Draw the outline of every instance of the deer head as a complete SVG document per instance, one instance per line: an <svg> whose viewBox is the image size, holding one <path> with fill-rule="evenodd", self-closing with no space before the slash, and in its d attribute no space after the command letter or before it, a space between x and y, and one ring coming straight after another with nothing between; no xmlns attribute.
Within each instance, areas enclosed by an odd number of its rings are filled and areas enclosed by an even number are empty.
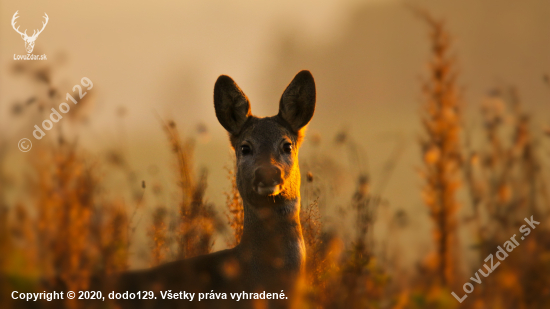
<svg viewBox="0 0 550 309"><path fill-rule="evenodd" d="M43 26L42 29L37 32L37 30L33 30L33 35L29 37L26 33L27 29L23 32L19 32L19 25L16 29L15 22L16 24L15 20L20 17L18 15L17 17L18 11L17 10L13 16L11 23L14 30L21 35L21 36L25 42L25 47L27 51L27 53L32 53L35 43L35 41L38 36L44 29L48 22L49 18L47 14L45 12L45 22L43 22Z"/></svg>
<svg viewBox="0 0 550 309"><path fill-rule="evenodd" d="M214 102L217 118L224 128L228 131L231 143L236 155L236 176L238 189L245 204L254 209L248 211L256 211L264 207L275 207L279 213L290 214L299 211L299 203L300 175L298 164L298 151L304 132L305 127L311 119L314 113L316 96L314 79L309 71L300 71L283 93L279 105L279 112L276 116L260 118L252 115L248 98L232 79L228 76L223 75L219 77L215 85L214 94Z"/></svg>

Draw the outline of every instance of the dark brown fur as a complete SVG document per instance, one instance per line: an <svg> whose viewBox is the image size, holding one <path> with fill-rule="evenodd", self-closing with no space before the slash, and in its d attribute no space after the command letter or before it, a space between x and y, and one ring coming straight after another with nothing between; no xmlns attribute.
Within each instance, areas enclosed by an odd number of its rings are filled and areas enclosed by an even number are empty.
<svg viewBox="0 0 550 309"><path fill-rule="evenodd" d="M237 186L243 200L244 224L241 242L234 248L206 255L165 264L153 269L122 274L117 285L117 291L155 291L158 300L145 300L121 303L124 307L185 308L245 308L254 305L251 301L237 301L230 299L217 301L160 301L160 291L208 293L212 290L217 293L260 292L264 291L272 293L284 291L288 300L268 301L269 308L289 307L295 294L296 284L305 268L305 249L299 217L300 207L300 173L298 163L298 151L305 127L313 115L315 106L315 87L313 78L308 71L302 71L294 78L281 97L279 115L262 118L252 116L248 98L230 77L221 75L215 84L214 101L217 118L229 133L231 145L236 153L236 170ZM259 169L277 170L278 192L271 194L260 193L258 186ZM241 151L243 144L250 149L249 154Z"/></svg>

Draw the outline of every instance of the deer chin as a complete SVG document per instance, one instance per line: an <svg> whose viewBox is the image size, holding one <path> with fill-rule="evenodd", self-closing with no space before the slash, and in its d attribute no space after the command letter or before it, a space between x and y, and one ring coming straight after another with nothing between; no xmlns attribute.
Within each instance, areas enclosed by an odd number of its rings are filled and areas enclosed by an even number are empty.
<svg viewBox="0 0 550 309"><path fill-rule="evenodd" d="M282 189L281 185L279 184L270 186L266 186L261 183L257 185L256 190L257 193L262 196L275 196L281 193Z"/></svg>

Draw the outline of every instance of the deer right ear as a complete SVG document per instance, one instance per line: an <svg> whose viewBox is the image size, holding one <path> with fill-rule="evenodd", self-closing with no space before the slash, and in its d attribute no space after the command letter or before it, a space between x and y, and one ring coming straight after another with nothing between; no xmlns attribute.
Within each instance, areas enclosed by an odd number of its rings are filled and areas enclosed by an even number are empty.
<svg viewBox="0 0 550 309"><path fill-rule="evenodd" d="M292 128L295 132L299 132L303 127L307 125L313 116L315 108L316 98L316 94L315 83L313 77L309 71L303 70L297 74L288 86L281 97L279 109L279 116L283 118Z"/></svg>
<svg viewBox="0 0 550 309"><path fill-rule="evenodd" d="M216 80L214 91L214 103L216 115L221 125L232 135L237 135L241 130L243 125L251 114L250 104L248 99L241 89L238 86L229 76L222 75Z"/></svg>

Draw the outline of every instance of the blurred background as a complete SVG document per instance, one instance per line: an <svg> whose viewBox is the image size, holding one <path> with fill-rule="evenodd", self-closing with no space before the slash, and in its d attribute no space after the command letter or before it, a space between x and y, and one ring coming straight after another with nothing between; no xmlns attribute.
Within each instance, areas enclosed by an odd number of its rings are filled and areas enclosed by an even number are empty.
<svg viewBox="0 0 550 309"><path fill-rule="evenodd" d="M40 290L57 286L89 288L88 277L98 269L103 273L139 268L232 246L238 240L239 202L232 181L233 156L226 133L215 117L212 96L214 82L220 74L230 75L249 97L255 116L276 115L281 93L299 70L311 70L317 85L317 107L300 154L303 184L304 231L308 239L311 279L320 289L308 291L308 307L410 308L550 308L550 258L548 180L550 149L550 1L477 0L443 1L431 0L259 1L158 1L149 4L130 2L0 1L0 215L2 251L0 289ZM484 263L484 258L511 237L531 214L541 225L530 234L528 246L519 246L502 265L461 304L450 293L463 297L463 285ZM17 10L20 29L41 29L45 11L50 20L36 41L33 55L47 54L47 61L13 61L13 55L26 55L25 44L9 23ZM33 131L62 101L71 104L71 110L40 140L33 138ZM64 98L86 76L94 85L75 106ZM191 193L199 191L206 213L185 216ZM183 235L197 237L197 248L182 248L177 239ZM31 139L33 149L23 154L15 147L21 138ZM60 239L64 234L80 240L80 247ZM73 266L62 266L68 255Z"/></svg>

